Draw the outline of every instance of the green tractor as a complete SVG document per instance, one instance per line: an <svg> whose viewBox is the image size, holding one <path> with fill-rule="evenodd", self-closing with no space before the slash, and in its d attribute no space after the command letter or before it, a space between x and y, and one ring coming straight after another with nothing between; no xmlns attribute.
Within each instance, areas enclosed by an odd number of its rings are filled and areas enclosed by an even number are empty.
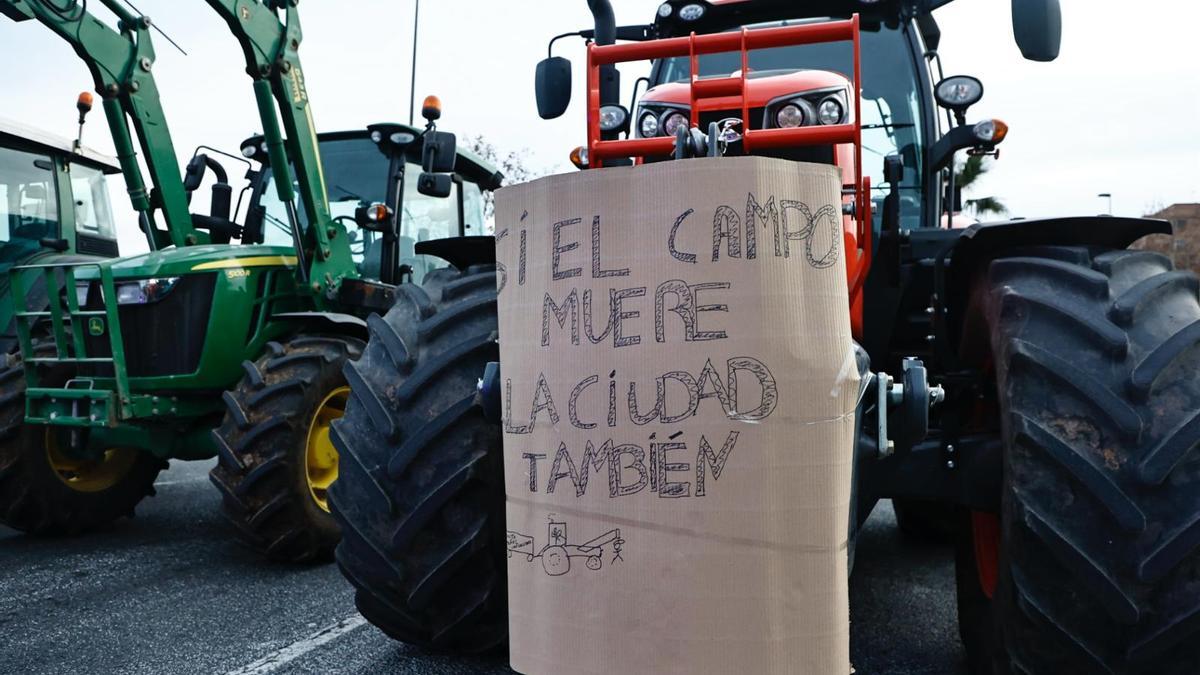
<svg viewBox="0 0 1200 675"><path fill-rule="evenodd" d="M24 370L5 375L8 405L25 408L24 426L0 446L0 461L16 476L0 485L0 512L6 525L32 532L81 531L133 512L168 459L221 458L211 477L222 491L225 512L249 544L274 559L294 561L326 557L339 537L324 494L338 472L338 459L328 440L329 422L342 414L348 392L342 366L358 357L369 333L370 313L389 308L405 282L426 272L441 237L483 228L480 192L498 186L501 176L479 159L457 151L454 135L436 130L437 104L426 105L426 128L379 124L360 132L316 134L298 54L302 36L295 2L209 1L240 42L265 133L243 144L242 155L266 165L247 174L253 190L240 224L225 170L210 154L197 152L181 176L154 83L149 19L131 14L117 0L101 0L121 20L117 31L96 20L78 3L65 10L46 0L5 0L0 6L11 19L38 19L72 44L92 70L150 253L106 262L23 265L10 272L13 299L39 283L50 290L48 308L17 304L16 323ZM189 213L189 201L209 171L216 176L209 215ZM154 189L144 188L129 129L132 123L146 159ZM70 480L55 478L51 456L69 466ZM276 167L289 167L287 180L276 179ZM166 229L156 226L154 212L162 212Z"/></svg>
<svg viewBox="0 0 1200 675"><path fill-rule="evenodd" d="M120 172L115 159L84 148L79 139L72 141L12 122L0 120L0 208L3 212L4 229L0 241L0 324L6 327L0 338L0 349L7 359L0 388L11 389L23 374L9 365L18 362L16 324L7 275L17 265L91 261L119 254L106 177ZM5 399L0 411L0 433L6 441L20 433L24 412L19 400ZM0 490L21 492L18 466L0 459ZM22 300L25 306L45 307L48 303L44 284L29 288ZM52 475L68 483L72 480L69 464L50 454L47 458ZM81 128L92 101L90 94L81 95L78 104ZM0 506L0 517L6 518L4 506Z"/></svg>
<svg viewBox="0 0 1200 675"><path fill-rule="evenodd" d="M1171 232L1164 221L1106 217L1023 220L956 228L955 153L993 154L1008 128L996 119L967 123L966 113L984 94L979 79L941 76L933 11L949 0L899 1L667 0L649 25L617 27L608 0L589 0L597 27L577 34L589 40L588 145L572 155L582 169L745 153L747 147L780 159L837 164L846 178L843 229L851 287L850 317L864 389L856 442L845 450L854 467L847 541L850 564L859 528L880 500L898 500L933 528L944 516L955 523L959 629L973 673L1192 673L1200 661L1197 572L1200 567L1200 300L1196 275L1174 270L1169 258L1128 247L1143 235ZM395 639L438 650L481 651L504 645L507 635L505 499L495 271L481 269L475 277L435 282L398 300L355 364L346 415L334 425L334 440L346 467L332 491L332 505L345 533L336 553L363 615ZM1013 0L1014 34L1025 57L1045 61L1057 57L1062 19L1057 0ZM537 66L538 108L544 118L562 115L570 98L570 64L556 56ZM653 58L648 87L634 107L622 106L616 62ZM885 158L879 169L861 164L864 145ZM829 35L853 36L854 49L829 43ZM666 245L674 238L669 221L660 230Z"/></svg>

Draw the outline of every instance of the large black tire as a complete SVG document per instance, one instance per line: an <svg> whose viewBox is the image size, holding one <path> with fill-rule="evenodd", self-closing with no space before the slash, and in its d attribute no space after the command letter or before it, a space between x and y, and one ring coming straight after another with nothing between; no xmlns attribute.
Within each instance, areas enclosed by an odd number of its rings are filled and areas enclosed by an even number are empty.
<svg viewBox="0 0 1200 675"><path fill-rule="evenodd" d="M227 410L221 425L212 432L220 458L209 477L222 493L223 512L245 543L272 559L286 563L329 559L340 537L337 525L309 484L307 455L308 439L317 411L333 394L347 386L342 367L361 356L364 343L351 337L299 336L286 343L268 343L266 353L255 362L244 362L245 375L237 388L223 395Z"/></svg>
<svg viewBox="0 0 1200 675"><path fill-rule="evenodd" d="M990 334L1005 448L1004 485L998 537L997 584L990 600L977 593L980 575L959 574L960 604L969 610L960 619L978 672L1184 674L1200 669L1200 393L1200 285L1191 273L1172 271L1169 260L1153 253L1065 248L994 261L978 286L973 311ZM972 638L991 625L1001 640ZM989 548L960 546L961 553Z"/></svg>
<svg viewBox="0 0 1200 675"><path fill-rule="evenodd" d="M392 638L428 649L466 653L490 651L507 643L507 602L503 468L499 426L486 422L477 401L477 383L489 361L498 361L495 266L478 266L464 271L438 269L427 276L423 287L401 286L395 305L384 318L370 317L371 338L362 360L346 368L353 394L345 416L334 425L334 442L343 460L343 471L332 491L333 510L345 534L335 554L342 571L356 588L356 602L361 614Z"/></svg>
<svg viewBox="0 0 1200 675"><path fill-rule="evenodd" d="M24 424L26 382L22 365L19 361L0 372L0 523L16 530L39 535L75 535L95 529L123 517L132 517L136 506L144 497L154 495L153 481L167 463L146 453L125 449L109 451L101 461L71 462L71 469L65 468L65 455L59 454L59 467L52 462L46 427ZM67 380L62 374L50 372L46 376L47 384Z"/></svg>

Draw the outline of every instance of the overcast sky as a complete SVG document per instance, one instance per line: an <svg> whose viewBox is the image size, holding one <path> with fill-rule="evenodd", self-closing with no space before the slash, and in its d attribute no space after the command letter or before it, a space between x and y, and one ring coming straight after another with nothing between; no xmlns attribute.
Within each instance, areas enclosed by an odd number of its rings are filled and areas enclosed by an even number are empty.
<svg viewBox="0 0 1200 675"><path fill-rule="evenodd" d="M1062 0L1064 31L1061 58L1050 64L1023 61L1013 42L1008 0L958 0L935 14L944 34L940 50L947 74L971 73L985 81L986 95L969 116L1003 118L1011 127L1000 158L975 194L999 196L1016 216L1097 214L1108 207L1095 195L1111 191L1116 215L1140 215L1155 206L1200 199L1200 68L1195 60L1200 4L1187 0ZM532 88L534 67L551 35L590 26L585 0L425 0L422 4L416 94L439 94L446 109L441 128L465 135L483 134L503 150L525 150L532 167L566 170L569 150L584 141L581 40L561 40L555 52L576 62L576 94L571 110L561 119L546 123L537 117ZM321 130L362 127L374 121L408 121L413 0L307 0L300 4L305 36L301 54L316 122ZM201 142L236 152L239 142L260 129L241 54L221 19L200 0L135 0L136 4L189 52L184 57L157 35L155 72L181 164ZM0 61L7 65L1 115L65 135L73 133L75 96L91 86L90 75L68 45L35 22L16 24L0 16ZM619 24L649 22L658 4L655 0L613 0ZM98 108L84 142L109 153L113 146ZM142 243L131 215L123 215L123 250L130 252ZM120 182L113 194L118 213L131 214Z"/></svg>

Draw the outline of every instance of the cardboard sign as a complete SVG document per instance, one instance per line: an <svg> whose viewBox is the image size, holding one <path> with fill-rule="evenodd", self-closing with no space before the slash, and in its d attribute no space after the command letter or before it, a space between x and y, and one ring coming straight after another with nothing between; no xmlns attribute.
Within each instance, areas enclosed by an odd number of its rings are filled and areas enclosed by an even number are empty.
<svg viewBox="0 0 1200 675"><path fill-rule="evenodd" d="M561 174L499 191L497 206L499 285L512 667L521 673L809 673L823 675L849 672L846 550L855 408L859 379L851 349L839 172L835 167L760 158L718 158Z"/></svg>

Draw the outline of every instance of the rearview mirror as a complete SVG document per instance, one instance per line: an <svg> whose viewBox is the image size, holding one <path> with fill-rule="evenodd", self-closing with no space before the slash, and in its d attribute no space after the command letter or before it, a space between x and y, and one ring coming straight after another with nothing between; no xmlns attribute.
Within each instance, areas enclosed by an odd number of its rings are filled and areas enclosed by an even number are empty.
<svg viewBox="0 0 1200 675"><path fill-rule="evenodd" d="M445 174L423 173L419 176L417 185L419 193L423 195L438 198L445 198L450 196L452 189L452 176Z"/></svg>
<svg viewBox="0 0 1200 675"><path fill-rule="evenodd" d="M561 57L550 57L539 62L536 69L535 90L539 116L543 119L555 119L564 114L570 102L572 83L571 63L568 59Z"/></svg>
<svg viewBox="0 0 1200 675"><path fill-rule="evenodd" d="M1023 56L1029 60L1047 62L1055 60L1059 56L1062 27L1060 0L1012 0L1012 20L1015 40Z"/></svg>
<svg viewBox="0 0 1200 675"><path fill-rule="evenodd" d="M455 171L457 147L455 134L449 132L431 131L425 134L422 159L422 167L425 172L434 173L446 173Z"/></svg>

